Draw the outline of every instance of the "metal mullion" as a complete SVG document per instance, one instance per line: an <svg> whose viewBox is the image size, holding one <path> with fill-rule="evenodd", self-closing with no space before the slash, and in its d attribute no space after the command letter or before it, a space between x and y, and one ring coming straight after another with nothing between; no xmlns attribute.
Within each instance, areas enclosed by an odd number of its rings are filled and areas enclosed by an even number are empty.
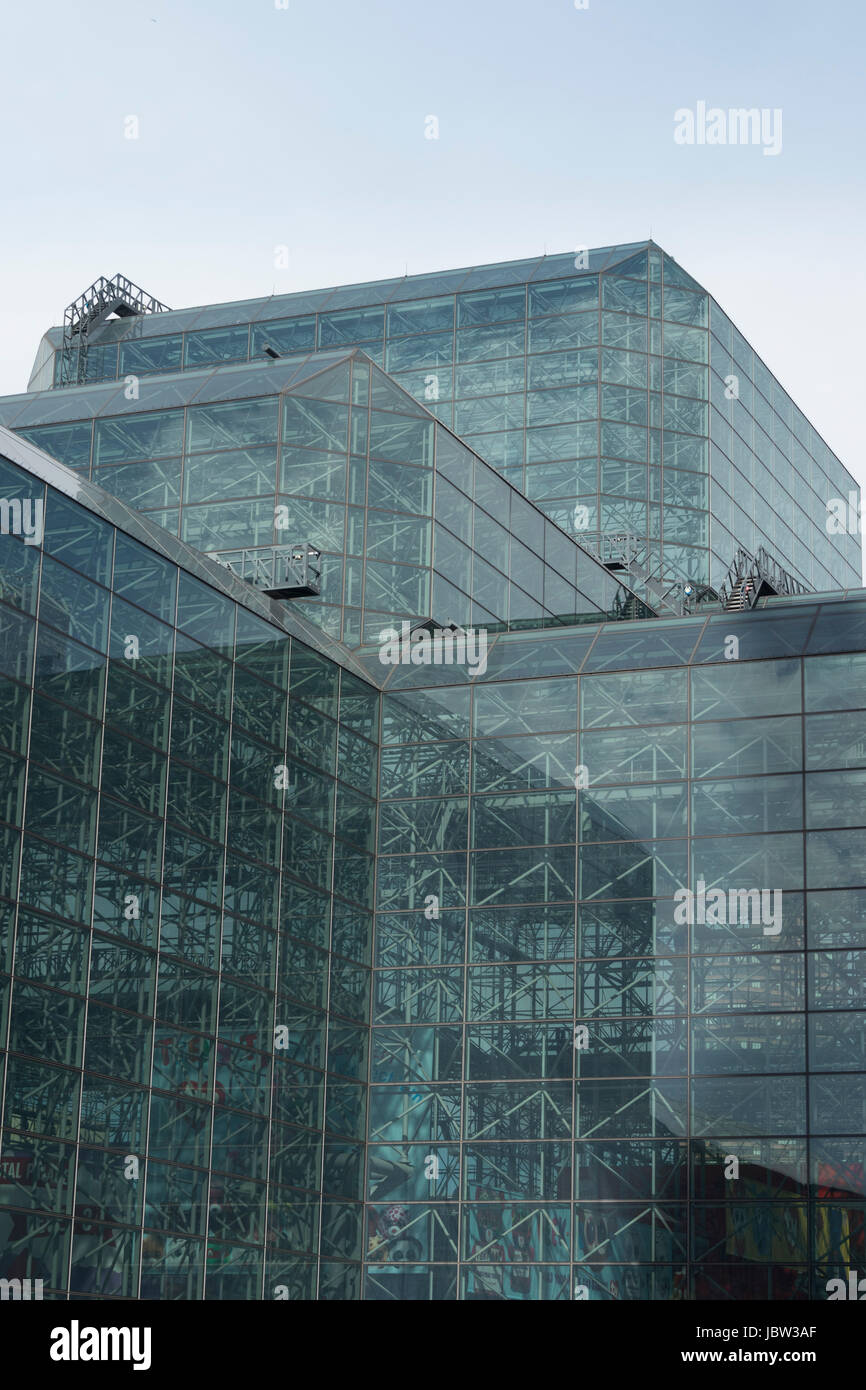
<svg viewBox="0 0 866 1390"><path fill-rule="evenodd" d="M271 1165L274 1097L277 1074L275 1048L271 1049L270 1093L267 1116L267 1131L265 1161L265 1196L261 1298L264 1302L269 1258L268 1230L270 1223L271 1199ZM283 927L282 918L282 902L280 897L275 935L274 972L274 1007L272 1025L272 1038L275 1042L276 1017L279 1004L279 990ZM289 637L289 661L286 682L286 716L283 725L283 758L288 756L288 727L292 663L292 645ZM280 806L280 835L278 872L280 889L282 889L285 816L285 796ZM282 430L282 408L279 412L278 440ZM280 446L278 441L277 454L279 470ZM227 799L227 835L228 831L228 803ZM231 751L231 729L229 747ZM217 1011L217 1027L219 1018Z"/></svg>
<svg viewBox="0 0 866 1390"><path fill-rule="evenodd" d="M79 1069L79 1091L74 1145L75 1167L72 1190L69 1256L67 1270L67 1300L71 1289L75 1228L75 1217L81 1148L81 1126L82 1102L85 1079L84 1063L86 1052L87 1024L89 1015L90 985L92 961L93 917L95 906L95 888L103 787L105 717L107 704L111 636L111 620L115 595L113 587L108 587L109 601L107 625L107 647L104 656L104 678L100 717L100 750L96 789L96 842L91 856L90 925L88 937L88 951L87 974L85 983L81 1065ZM114 557L117 528L113 528L111 578L111 586L114 581ZM41 610L41 575L40 571L39 606ZM139 1269L140 1273L141 1242L139 1242ZM35 662L34 658L34 689L35 685ZM22 836L22 860L23 864L23 840Z"/></svg>

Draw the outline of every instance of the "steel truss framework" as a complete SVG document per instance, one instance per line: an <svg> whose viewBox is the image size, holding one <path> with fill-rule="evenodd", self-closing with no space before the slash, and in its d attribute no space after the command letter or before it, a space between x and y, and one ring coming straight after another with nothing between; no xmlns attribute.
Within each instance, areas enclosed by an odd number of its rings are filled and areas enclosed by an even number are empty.
<svg viewBox="0 0 866 1390"><path fill-rule="evenodd" d="M101 276L69 305L64 313L60 384L64 386L79 384L87 380L87 364L89 333L93 327L114 315L120 318L170 311L169 307L120 274L109 278Z"/></svg>

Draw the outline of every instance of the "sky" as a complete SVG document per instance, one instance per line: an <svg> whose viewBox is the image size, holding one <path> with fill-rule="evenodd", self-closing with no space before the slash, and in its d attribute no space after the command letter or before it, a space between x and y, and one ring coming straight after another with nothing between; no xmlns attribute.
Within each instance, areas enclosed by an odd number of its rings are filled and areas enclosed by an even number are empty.
<svg viewBox="0 0 866 1390"><path fill-rule="evenodd" d="M321 287L653 238L711 292L850 471L866 487L860 404L864 307L864 7L839 0L726 0L587 0L412 0L44 0L6 8L0 26L5 61L0 103L4 141L0 228L0 395L25 390L40 336L97 276L123 273L172 308ZM678 143L675 132L702 101L709 108L759 108L769 121L764 143Z"/></svg>

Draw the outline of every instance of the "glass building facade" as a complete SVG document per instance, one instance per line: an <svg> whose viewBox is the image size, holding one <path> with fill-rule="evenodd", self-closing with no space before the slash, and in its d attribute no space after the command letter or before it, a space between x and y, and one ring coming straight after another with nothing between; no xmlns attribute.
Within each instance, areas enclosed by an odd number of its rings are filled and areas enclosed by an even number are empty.
<svg viewBox="0 0 866 1390"><path fill-rule="evenodd" d="M63 360L61 329L46 333L31 377L30 392L50 390L66 368L83 381L139 381L144 393L149 377L262 359L268 348L287 355L357 346L569 533L591 547L611 531L627 530L640 538L647 567L669 581L720 584L739 545L753 553L763 544L783 567L816 591L861 583L858 537L827 534L827 502L858 490L853 479L712 297L656 243L646 242L372 283L122 319L95 328L82 370ZM65 461L87 466L84 441L75 443ZM43 418L31 397L28 423L53 418L54 400ZM154 497L146 505L167 508L176 503ZM0 423L19 427L7 412Z"/></svg>
<svg viewBox="0 0 866 1390"><path fill-rule="evenodd" d="M158 379L142 385L129 401L117 385L54 391L13 404L0 401L0 420L14 417L16 432L64 460L78 459L77 470L201 551L236 562L243 548L262 550L281 542L309 542L321 552L322 596L298 601L305 613L350 647L374 639L389 621L436 617L493 629L587 620L632 610L637 599L606 569L358 350ZM29 424L48 415L53 424Z"/></svg>
<svg viewBox="0 0 866 1390"><path fill-rule="evenodd" d="M0 1278L42 1278L49 1294L182 1299L288 1297L352 1297L359 1284L360 1179L366 1106L379 694L371 685L268 618L268 602L237 580L232 595L218 568L141 524L129 509L12 444L19 465L0 459L3 498L44 502L44 546L3 534L0 588L0 838L0 1024L4 1081L0 1162Z"/></svg>
<svg viewBox="0 0 866 1390"><path fill-rule="evenodd" d="M497 638L484 678L444 685L401 667L385 688L383 703L368 1166L367 1298L801 1299L826 1297L826 1281L863 1266L866 1141L865 733L866 599L857 592L753 613ZM676 894L704 882L709 893L760 889L777 891L778 920L683 921ZM751 656L731 662L723 655L731 634ZM575 791L574 770L587 768L588 788Z"/></svg>
<svg viewBox="0 0 866 1390"><path fill-rule="evenodd" d="M855 485L710 298L657 247L642 245L564 257L126 320L94 332L82 386L53 385L59 338L46 335L29 393L0 401L0 1278L41 1278L51 1299L611 1300L826 1299L828 1280L866 1269L866 609L856 536L827 534L827 502ZM654 615L645 594L601 563L594 542L627 528L673 573L711 583L740 546L766 548L814 592L726 612L715 597L678 619ZM224 567L239 551L304 540L322 548L323 595L280 603ZM381 630L401 621L468 624L486 636L484 666L382 661Z"/></svg>

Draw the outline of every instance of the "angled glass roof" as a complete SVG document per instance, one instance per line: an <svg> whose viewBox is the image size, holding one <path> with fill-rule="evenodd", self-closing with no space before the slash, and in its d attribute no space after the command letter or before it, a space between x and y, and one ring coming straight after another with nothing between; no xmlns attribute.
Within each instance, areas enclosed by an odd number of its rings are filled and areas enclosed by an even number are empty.
<svg viewBox="0 0 866 1390"><path fill-rule="evenodd" d="M218 363L203 369L150 377L137 399L126 399L124 382L116 380L98 384L30 392L0 399L0 425L15 428L111 415L134 413L220 400L277 394L321 374L352 357L357 349L341 348L276 359L264 365L261 360L229 367Z"/></svg>
<svg viewBox="0 0 866 1390"><path fill-rule="evenodd" d="M862 651L866 645L866 589L851 589L785 599L771 596L760 602L766 605L744 613L702 615L629 623L613 622L543 630L516 631L490 635L486 672L471 677L468 669L456 665L439 667L402 665L385 668L384 679L377 646L363 646L354 653L367 669L367 677L388 691L481 682L537 676L566 675L726 662L724 640L733 623L742 636L755 623L761 625L761 639L751 660L764 661L791 656L809 656ZM771 611L796 605L795 613Z"/></svg>
<svg viewBox="0 0 866 1390"><path fill-rule="evenodd" d="M264 296L256 299L222 303L201 309L193 325L199 329L215 326L228 326L255 321L271 302L273 296ZM175 331L175 326L173 322L161 330L165 332Z"/></svg>
<svg viewBox="0 0 866 1390"><path fill-rule="evenodd" d="M575 252L537 256L532 258L396 277L382 280L187 308L107 322L94 328L89 338L92 344L123 339L151 337L178 332L305 315L309 313L354 308L470 290L599 272L615 265L651 243L641 242L587 249L588 266L578 271L575 266ZM48 333L56 333L59 346L63 330L51 328Z"/></svg>
<svg viewBox="0 0 866 1390"><path fill-rule="evenodd" d="M400 291L405 284L407 276L340 287L325 292L327 297L316 307L329 312L349 308L361 308L388 302L393 298L402 298ZM279 296L278 301L282 304L287 296Z"/></svg>

